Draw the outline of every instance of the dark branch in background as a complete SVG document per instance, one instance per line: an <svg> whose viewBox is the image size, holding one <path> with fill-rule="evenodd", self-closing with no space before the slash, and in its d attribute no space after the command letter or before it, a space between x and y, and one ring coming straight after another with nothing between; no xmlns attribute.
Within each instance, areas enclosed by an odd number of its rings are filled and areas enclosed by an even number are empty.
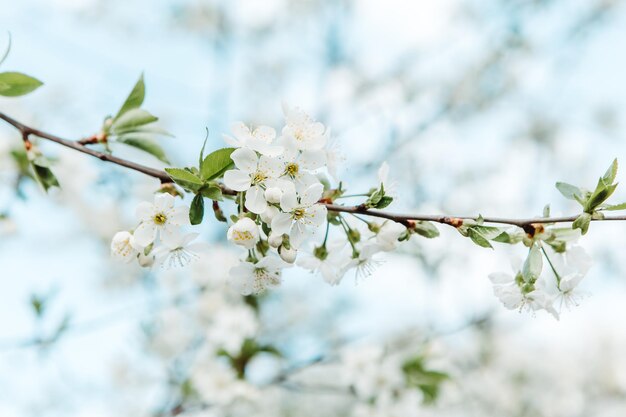
<svg viewBox="0 0 626 417"><path fill-rule="evenodd" d="M570 223L577 219L578 215L555 217L523 218L519 219L511 218L464 216L429 215L419 214L396 214L383 211L368 209L362 205L352 206L344 206L323 201L319 203L326 206L329 211L357 214L387 219L400 223L410 228L413 221L429 221L458 227L462 225L464 220L476 221L481 220L486 223L505 224L519 227L525 230L534 224L563 223ZM72 149L95 157L103 161L108 162L134 170L157 179L163 184L174 183L166 172L139 164L101 152L92 149L84 145L79 141L68 140L25 125L5 114L0 112L0 118L17 129L21 133L24 140L28 141L29 136L34 136L54 142ZM593 218L592 221L626 221L626 215L608 216L602 218ZM229 195L237 195L235 191L222 186L223 193Z"/></svg>

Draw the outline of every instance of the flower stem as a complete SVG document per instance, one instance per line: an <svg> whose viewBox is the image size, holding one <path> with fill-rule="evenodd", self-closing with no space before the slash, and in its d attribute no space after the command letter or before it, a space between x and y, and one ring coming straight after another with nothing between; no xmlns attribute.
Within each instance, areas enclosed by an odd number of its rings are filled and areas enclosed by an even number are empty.
<svg viewBox="0 0 626 417"><path fill-rule="evenodd" d="M557 271L556 270L549 257L543 246L544 245L540 245L540 248L549 264L556 278L557 282L557 288L560 292L560 288L561 278Z"/></svg>

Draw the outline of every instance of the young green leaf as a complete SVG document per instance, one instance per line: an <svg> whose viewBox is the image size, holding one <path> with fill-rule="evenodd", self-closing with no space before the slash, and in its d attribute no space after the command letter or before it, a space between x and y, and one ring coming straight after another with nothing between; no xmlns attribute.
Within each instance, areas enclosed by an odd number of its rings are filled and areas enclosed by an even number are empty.
<svg viewBox="0 0 626 417"><path fill-rule="evenodd" d="M626 209L626 203L620 203L622 204L612 205L608 205L602 208L602 210L615 211L622 210Z"/></svg>
<svg viewBox="0 0 626 417"><path fill-rule="evenodd" d="M614 181L616 177L618 169L618 163L617 158L613 160L613 161L602 178L605 183L608 184L612 184Z"/></svg>
<svg viewBox="0 0 626 417"><path fill-rule="evenodd" d="M203 196L212 200L218 201L222 201L223 199L222 191L219 187L215 186L208 186L210 187L205 187L201 189L201 193Z"/></svg>
<svg viewBox="0 0 626 417"><path fill-rule="evenodd" d="M421 236L428 238L434 238L439 236L439 232L435 225L431 222L427 221L415 221L415 225L412 229L413 231Z"/></svg>
<svg viewBox="0 0 626 417"><path fill-rule="evenodd" d="M616 188L618 184L609 184L605 182L603 178L600 178L598 182L597 187L588 199L583 207L583 210L588 213L591 213L612 195Z"/></svg>
<svg viewBox="0 0 626 417"><path fill-rule="evenodd" d="M201 223L203 219L204 213L204 197L200 194L196 194L192 201L190 208L189 215L190 222L193 226Z"/></svg>
<svg viewBox="0 0 626 417"><path fill-rule="evenodd" d="M120 118L123 114L132 109L139 108L143 103L145 96L145 87L143 73L140 77L136 83L133 89L120 109L114 119L116 120Z"/></svg>
<svg viewBox="0 0 626 417"><path fill-rule="evenodd" d="M35 178L46 192L53 187L60 187L59 183L57 179L49 167L49 164L45 158L40 156L31 161L31 165L33 169Z"/></svg>
<svg viewBox="0 0 626 417"><path fill-rule="evenodd" d="M584 196L584 192L580 188L570 184L562 182L557 182L556 187L558 190L565 198L578 201L580 199Z"/></svg>
<svg viewBox="0 0 626 417"><path fill-rule="evenodd" d="M583 213L573 222L572 227L574 229L580 229L583 235L587 233L591 220L592 216L588 213Z"/></svg>
<svg viewBox="0 0 626 417"><path fill-rule="evenodd" d="M130 133L139 134L148 136L153 137L158 135L165 136L174 137L174 135L162 128L157 126L151 125L143 125L139 126L132 126L121 128L117 128L115 132L116 135L122 135Z"/></svg>
<svg viewBox="0 0 626 417"><path fill-rule="evenodd" d="M378 202L375 207L375 208L380 209L386 208L388 206L393 202L393 198L390 196L383 196Z"/></svg>
<svg viewBox="0 0 626 417"><path fill-rule="evenodd" d="M34 78L19 72L4 72L0 74L0 96L15 97L24 95L33 91L42 85L42 82Z"/></svg>
<svg viewBox="0 0 626 417"><path fill-rule="evenodd" d="M179 168L165 168L165 170L175 183L181 186L186 189L197 190L203 186L203 180L196 175L188 170Z"/></svg>
<svg viewBox="0 0 626 417"><path fill-rule="evenodd" d="M510 244L514 244L518 243L523 240L524 235L520 233L518 234L512 234L507 232L503 232L498 235L492 239L492 240L496 242Z"/></svg>
<svg viewBox="0 0 626 417"><path fill-rule="evenodd" d="M161 146L151 140L141 137L139 137L131 133L118 137L118 142L134 147L148 153L152 155L161 161L170 164L165 153Z"/></svg>
<svg viewBox="0 0 626 417"><path fill-rule="evenodd" d="M231 154L236 149L232 148L222 148L211 153L205 157L200 166L200 173L203 180L211 180L220 178L226 170L230 169L234 164L231 158Z"/></svg>
<svg viewBox="0 0 626 417"><path fill-rule="evenodd" d="M468 235L473 242L478 245L482 247L489 248L493 249L493 247L485 237L474 228L469 228L468 231Z"/></svg>
<svg viewBox="0 0 626 417"><path fill-rule="evenodd" d="M157 117L142 109L136 108L127 111L114 121L113 125L111 126L112 130L115 134L119 134L125 131L133 130L141 126L149 124L158 121Z"/></svg>

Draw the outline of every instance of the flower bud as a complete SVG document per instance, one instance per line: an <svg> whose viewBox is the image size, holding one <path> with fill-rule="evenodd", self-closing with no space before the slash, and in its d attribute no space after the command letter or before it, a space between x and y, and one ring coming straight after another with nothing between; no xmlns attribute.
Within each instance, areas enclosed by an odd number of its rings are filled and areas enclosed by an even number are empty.
<svg viewBox="0 0 626 417"><path fill-rule="evenodd" d="M112 240L111 245L111 253L114 258L121 260L128 263L138 254L136 247L135 249L134 239L133 235L127 231L120 231L115 234Z"/></svg>
<svg viewBox="0 0 626 417"><path fill-rule="evenodd" d="M282 260L286 262L291 264L291 263L295 262L297 255L297 251L294 249L288 249L283 246L281 246L279 250L279 254Z"/></svg>
<svg viewBox="0 0 626 417"><path fill-rule="evenodd" d="M141 251L138 256L138 262L141 267L148 268L153 266L155 259L155 257L151 254L146 255Z"/></svg>
<svg viewBox="0 0 626 417"><path fill-rule="evenodd" d="M268 238L268 242L271 247L276 248L280 247L282 245L283 241L283 237L284 236L271 233L269 237Z"/></svg>
<svg viewBox="0 0 626 417"><path fill-rule="evenodd" d="M276 204L280 203L280 202L283 192L280 188L276 187L272 187L266 189L264 194L265 198L268 203Z"/></svg>
<svg viewBox="0 0 626 417"><path fill-rule="evenodd" d="M260 239L258 226L256 224L253 220L247 217L244 217L240 219L228 229L227 236L228 240L247 249L252 249L259 240Z"/></svg>
<svg viewBox="0 0 626 417"><path fill-rule="evenodd" d="M266 210L262 213L260 215L262 221L267 224L271 224L272 219L279 213L279 209L273 206L268 206Z"/></svg>

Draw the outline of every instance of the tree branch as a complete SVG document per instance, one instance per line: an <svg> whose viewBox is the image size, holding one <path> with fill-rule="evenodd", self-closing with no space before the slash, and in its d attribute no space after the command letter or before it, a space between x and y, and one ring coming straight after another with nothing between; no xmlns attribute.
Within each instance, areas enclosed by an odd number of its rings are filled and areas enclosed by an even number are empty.
<svg viewBox="0 0 626 417"><path fill-rule="evenodd" d="M67 140L46 132L28 126L0 112L0 118L17 129L25 140L31 135L48 140L108 162L139 172L157 179L163 184L174 183L166 172L139 164L105 153L94 150L86 146L80 141ZM344 206L322 201L319 203L326 206L329 211L358 214L391 220L402 224L408 227L412 227L414 221L429 221L459 227L466 220L478 221L480 217L472 216L456 216L413 214L396 214L383 211L368 209L362 205L354 206ZM485 223L503 224L516 226L526 230L534 224L563 223L569 223L575 221L578 215L556 217L518 218L481 217ZM616 216L607 216L601 219L592 218L592 221L626 221L626 215L618 215ZM237 195L235 191L225 187L221 187L225 195Z"/></svg>

